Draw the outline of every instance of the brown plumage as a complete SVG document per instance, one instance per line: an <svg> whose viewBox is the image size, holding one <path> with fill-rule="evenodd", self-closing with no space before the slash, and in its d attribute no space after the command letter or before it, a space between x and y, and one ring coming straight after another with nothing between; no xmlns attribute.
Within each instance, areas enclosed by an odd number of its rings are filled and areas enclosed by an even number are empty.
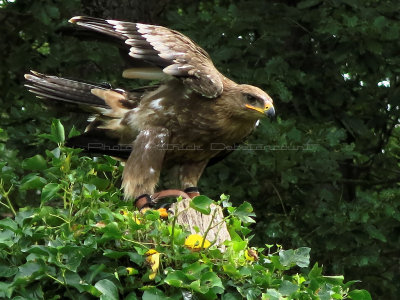
<svg viewBox="0 0 400 300"><path fill-rule="evenodd" d="M162 169L169 170L178 177L181 188L195 187L204 169L210 160L224 153L223 145L230 146L243 141L254 129L258 120L265 115L274 116L272 100L267 93L254 86L238 84L223 76L214 66L208 54L201 48L187 37L178 32L164 27L86 17L74 17L69 21L80 26L109 36L125 45L134 61L146 62L145 67L127 69L123 73L123 77L156 80L162 80L159 86L127 92L119 89L115 90L105 85L97 86L33 72L26 75L28 89L40 97L70 102L90 107L94 111L96 116L83 135L69 141L70 145L88 150L127 158L123 175L123 187L126 198L136 197L142 194L153 194Z"/></svg>

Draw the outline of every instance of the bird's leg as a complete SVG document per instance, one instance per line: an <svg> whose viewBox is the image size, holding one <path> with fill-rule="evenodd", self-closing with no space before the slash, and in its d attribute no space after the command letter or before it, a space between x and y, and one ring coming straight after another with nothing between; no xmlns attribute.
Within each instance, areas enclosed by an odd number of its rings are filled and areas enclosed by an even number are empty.
<svg viewBox="0 0 400 300"><path fill-rule="evenodd" d="M149 195L154 193L155 187L159 180L160 172L166 151L166 147L165 146L168 141L169 133L167 129L158 127L151 127L141 131L133 143L133 149L125 165L123 173L123 180L122 185L124 189L125 198L129 199L141 194L138 198L144 198L140 201L145 201L149 202Z"/></svg>
<svg viewBox="0 0 400 300"><path fill-rule="evenodd" d="M152 207L154 203L164 198L171 197L181 197L185 199L195 198L193 197L200 195L200 193L197 187L197 183L202 173L208 162L209 161L200 161L202 162L188 163L180 165L178 170L179 178L182 190L174 189L169 189L158 192L151 195L144 194L136 198L135 205L139 210L146 207Z"/></svg>
<svg viewBox="0 0 400 300"><path fill-rule="evenodd" d="M207 160L203 161L183 164L179 167L179 179L181 184L181 188L192 198L196 196L200 195L197 185L198 181L206 166L208 162Z"/></svg>

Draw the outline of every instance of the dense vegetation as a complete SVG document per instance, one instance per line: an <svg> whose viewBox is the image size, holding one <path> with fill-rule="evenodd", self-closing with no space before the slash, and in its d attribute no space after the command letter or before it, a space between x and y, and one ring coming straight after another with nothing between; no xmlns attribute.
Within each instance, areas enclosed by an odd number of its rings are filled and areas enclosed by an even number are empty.
<svg viewBox="0 0 400 300"><path fill-rule="evenodd" d="M64 189L52 190L66 182L63 178L70 170L54 165L58 150L40 135L49 132L52 117L59 117L67 127L83 128L86 116L73 112L65 115L65 107L54 107L50 110L26 92L23 87L23 74L32 69L47 73L99 81L108 81L115 87L126 83L119 79L122 63L116 49L95 42L79 40L66 21L72 16L79 14L154 22L182 31L207 49L221 71L237 81L257 85L266 90L274 99L278 117L275 121L264 120L247 144L220 163L207 169L200 184L202 192L217 200L222 192L231 195L231 201L237 206L246 201L251 203L257 216L251 247L265 247L265 243L282 245L287 248L311 247L311 263L324 264L324 274L344 274L346 280L361 279L356 287L368 289L375 297L394 300L399 293L400 227L399 157L400 153L400 94L399 86L400 58L396 56L399 45L400 25L397 13L400 7L399 1L373 1L351 0L329 1L312 0L296 1L164 1L158 6L152 1L146 1L148 7L158 7L158 11L134 10L131 15L120 7L132 8L135 1L120 1L118 8L109 1L16 1L12 3L1 1L0 68L1 112L0 127L1 209L3 216L12 216L8 199L19 214L15 221L2 221L2 235L32 233L25 246L54 237L61 233L48 231L38 232L49 214L63 217L62 209L73 199L66 197L59 203L52 197ZM78 182L95 186L98 191L118 184L119 165L115 164L115 176L91 176L92 182ZM99 209L102 194L81 190L82 197L88 192L94 204ZM59 169L56 177L48 178L43 174L43 165ZM88 159L71 152L70 158L77 164L90 164ZM114 216L122 204L116 188L114 206L109 209ZM115 221L107 214L100 216L108 221ZM115 163L104 157L105 166ZM4 247L2 251L2 259L8 255ZM43 205L51 199L52 208ZM30 256L44 254L38 250ZM37 162L41 168L31 169ZM53 220L53 226L63 226Z"/></svg>
<svg viewBox="0 0 400 300"><path fill-rule="evenodd" d="M225 299L283 299L349 299L370 300L369 292L362 290L348 290L355 282L344 283L344 276L323 276L317 263L310 267L310 249L305 247L294 250L283 250L282 246L265 244L263 248L250 247L251 231L248 226L253 223L253 209L247 201L235 209L229 201L229 197L222 195L217 203L205 196L195 197L190 206L204 214L212 214L210 204L215 203L224 207L227 222L232 240L225 243L225 251L221 251L199 235L192 235L175 221L181 212L176 211L167 214L162 210L148 210L141 214L133 208L133 204L124 202L121 191L115 184L122 170L118 162L108 156L94 161L90 158L77 156L80 151L61 146L65 136L63 127L59 121L53 121L51 133L45 136L60 145L51 151L46 151L46 157L36 155L23 161L22 168L33 171L18 183L17 176L9 169L2 177L12 177L21 190L41 190L40 207L24 207L12 218L0 219L0 278L0 297L10 299L91 299L95 297L105 300L128 299L215 299L219 296ZM3 199L15 213L8 193L3 191Z"/></svg>

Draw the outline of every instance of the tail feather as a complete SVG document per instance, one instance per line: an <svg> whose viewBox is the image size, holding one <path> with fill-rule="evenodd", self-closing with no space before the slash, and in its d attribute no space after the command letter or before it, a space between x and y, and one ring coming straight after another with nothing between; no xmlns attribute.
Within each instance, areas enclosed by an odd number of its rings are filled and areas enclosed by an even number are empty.
<svg viewBox="0 0 400 300"><path fill-rule="evenodd" d="M37 95L38 97L79 104L105 108L109 108L109 107L104 100L90 93L92 89L107 89L105 86L89 84L59 77L45 75L31 70L31 74L25 74L25 79L28 81L25 85L29 91Z"/></svg>

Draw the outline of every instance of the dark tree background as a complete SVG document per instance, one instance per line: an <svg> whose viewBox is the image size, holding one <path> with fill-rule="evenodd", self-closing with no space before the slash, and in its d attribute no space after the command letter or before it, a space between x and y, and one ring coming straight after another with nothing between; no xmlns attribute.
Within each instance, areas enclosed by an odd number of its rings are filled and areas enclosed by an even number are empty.
<svg viewBox="0 0 400 300"><path fill-rule="evenodd" d="M340 0L268 1L255 0L239 1L153 1L62 0L18 1L12 2L0 1L0 91L0 164L2 185L9 187L19 179L6 174L13 168L22 178L21 160L46 150L46 143L37 136L48 131L52 118L61 117L64 123L83 129L85 117L73 112L66 114L65 107L48 108L23 89L23 74L31 69L46 73L98 81L108 81L114 86L132 84L120 79L122 62L116 49L100 43L80 40L80 36L66 21L71 17L79 14L160 24L176 29L188 35L207 50L220 70L236 81L256 85L267 91L274 99L278 117L275 121L264 120L245 146L205 172L200 184L203 193L215 197L225 192L237 203L246 200L254 205L258 220L253 244L274 243L282 244L285 248L307 246L312 248L312 258L324 265L327 274L344 274L347 280L362 279L361 286L380 299L395 299L399 293L400 269L400 141L400 84L400 44L399 1ZM21 191L17 189L10 195L17 207L38 205L37 194L31 191Z"/></svg>

